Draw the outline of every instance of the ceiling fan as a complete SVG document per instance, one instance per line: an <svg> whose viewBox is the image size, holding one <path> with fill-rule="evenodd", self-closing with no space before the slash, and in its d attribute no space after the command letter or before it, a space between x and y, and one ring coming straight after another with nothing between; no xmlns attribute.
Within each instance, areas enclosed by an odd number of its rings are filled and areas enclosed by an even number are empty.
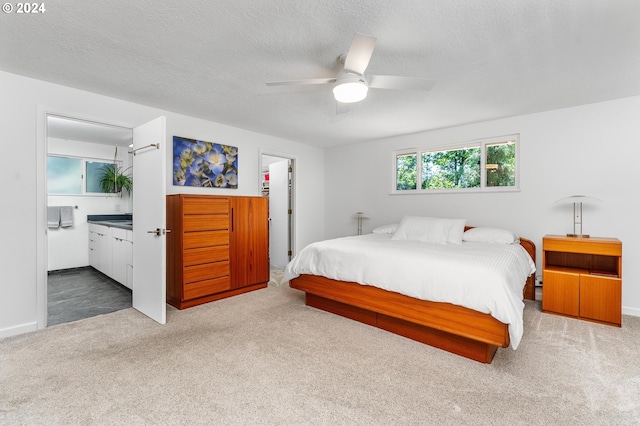
<svg viewBox="0 0 640 426"><path fill-rule="evenodd" d="M347 54L340 56L340 61L343 65L342 69L335 77L271 82L265 83L269 86L290 85L301 85L334 84L333 93L336 100L341 103L351 103L358 102L366 98L368 89L417 90L430 90L435 82L431 80L420 78L384 75L365 75L365 71L370 61L376 42L376 37L359 33L355 33Z"/></svg>

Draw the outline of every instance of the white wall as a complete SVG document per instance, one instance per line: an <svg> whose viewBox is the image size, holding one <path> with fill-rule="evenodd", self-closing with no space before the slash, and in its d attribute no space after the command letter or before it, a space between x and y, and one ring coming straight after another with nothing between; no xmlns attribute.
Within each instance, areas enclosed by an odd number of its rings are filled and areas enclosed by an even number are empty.
<svg viewBox="0 0 640 426"><path fill-rule="evenodd" d="M326 151L325 185L326 191L325 225L327 238L355 234L357 225L353 216L356 211L364 211L370 218L364 221L364 232L370 232L375 226L399 221L404 214L467 218L470 225L499 226L511 229L536 243L538 252L537 263L540 271L542 237L546 234L565 234L573 230L572 205L554 204L556 200L569 195L584 194L603 199L604 203L583 206L583 232L592 236L617 237L623 242L623 313L640 316L640 265L634 261L640 257L640 229L635 224L640 205L637 175L637 147L640 143L640 96L624 99L404 136L334 148ZM521 191L513 193L390 195L393 163L391 152L397 149L438 145L451 142L459 142L514 133L520 133Z"/></svg>
<svg viewBox="0 0 640 426"><path fill-rule="evenodd" d="M87 243L88 239L88 230L87 215L94 214L117 214L131 212L130 196L124 190L122 197L115 195L51 195L47 197L49 206L74 206L74 227L67 228L47 229L48 255L48 262L47 271L86 266L89 264ZM114 146L86 142L48 138L48 153L98 159L109 162L114 156ZM130 156L127 152L127 148L118 148L118 159L122 162L124 170L130 166Z"/></svg>
<svg viewBox="0 0 640 426"><path fill-rule="evenodd" d="M176 135L233 145L239 147L239 188L235 190L202 190L172 187L170 168L167 173L167 193L176 193L180 191L238 195L260 195L259 150L264 149L285 154L295 159L298 165L296 206L298 214L295 247L303 247L309 243L323 238L324 151L311 146L129 102L7 73L0 71L0 114L3 123L0 127L0 138L4 147L18 154L7 157L3 163L3 177L0 181L2 219L0 223L0 272L0 337L31 331L44 322L41 306L47 302L38 283L46 281L46 192L42 175L45 165L45 112L133 128L161 115L167 116L167 167L170 167L172 137Z"/></svg>

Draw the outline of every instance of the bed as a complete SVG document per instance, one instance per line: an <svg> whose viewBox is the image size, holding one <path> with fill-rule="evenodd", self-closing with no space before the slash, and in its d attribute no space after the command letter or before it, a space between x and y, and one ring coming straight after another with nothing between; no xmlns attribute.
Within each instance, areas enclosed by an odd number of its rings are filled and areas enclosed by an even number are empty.
<svg viewBox="0 0 640 426"><path fill-rule="evenodd" d="M495 228L474 228L457 221L454 244L442 237L441 226L431 227L427 239L398 237L406 217L398 225L376 228L384 230L361 236L347 237L313 243L301 251L285 268L284 278L292 288L304 291L306 305L346 317L484 363L491 363L498 348L517 348L523 333L523 298L535 301L535 246L532 241ZM505 242L464 237L468 234L495 237L497 232L507 236ZM412 264L423 268L414 270ZM445 293L454 290L453 296Z"/></svg>

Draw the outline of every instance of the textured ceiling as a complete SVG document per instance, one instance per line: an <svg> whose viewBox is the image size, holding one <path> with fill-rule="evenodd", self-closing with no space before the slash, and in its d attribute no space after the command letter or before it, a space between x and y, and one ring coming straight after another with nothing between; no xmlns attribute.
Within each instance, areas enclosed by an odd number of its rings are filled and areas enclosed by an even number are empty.
<svg viewBox="0 0 640 426"><path fill-rule="evenodd" d="M626 97L640 95L640 0L451 0L443 1L321 0L115 1L60 0L46 3L46 13L34 15L1 14L0 19L0 66L2 70L310 144L330 146ZM345 114L337 114L330 86L268 87L264 82L335 76L338 56L347 51L354 31L372 35L378 39L367 73L430 78L437 82L430 92L371 90L368 97Z"/></svg>

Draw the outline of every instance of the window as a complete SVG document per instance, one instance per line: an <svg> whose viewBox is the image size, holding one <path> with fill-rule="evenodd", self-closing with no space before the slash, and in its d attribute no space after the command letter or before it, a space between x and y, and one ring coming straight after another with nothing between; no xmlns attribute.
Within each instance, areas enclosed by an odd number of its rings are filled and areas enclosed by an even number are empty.
<svg viewBox="0 0 640 426"><path fill-rule="evenodd" d="M47 188L48 194L82 194L82 160L78 158L47 156Z"/></svg>
<svg viewBox="0 0 640 426"><path fill-rule="evenodd" d="M506 142L486 144L486 162L485 166L486 172L486 187L514 187L516 184L516 144L514 139Z"/></svg>
<svg viewBox="0 0 640 426"><path fill-rule="evenodd" d="M417 153L411 153L409 154L401 154L396 157L396 169L397 177L396 181L397 183L396 190L407 190L416 189L417 165Z"/></svg>
<svg viewBox="0 0 640 426"><path fill-rule="evenodd" d="M98 194L104 194L100 182L106 168L113 167L113 161L101 161L83 158L48 155L47 160L47 191L49 195L75 195Z"/></svg>
<svg viewBox="0 0 640 426"><path fill-rule="evenodd" d="M518 135L488 139L434 149L418 149L395 152L395 178L394 193L472 192L493 191L509 191L518 190L517 173L517 159Z"/></svg>
<svg viewBox="0 0 640 426"><path fill-rule="evenodd" d="M422 152L421 157L422 176L421 185L422 189L476 188L480 186L480 148L476 147L474 148L466 148L442 151Z"/></svg>
<svg viewBox="0 0 640 426"><path fill-rule="evenodd" d="M85 171L86 181L85 192L90 193L103 193L100 181L106 170L104 169L111 169L113 166L113 162L105 163L106 162L91 161L85 160Z"/></svg>

